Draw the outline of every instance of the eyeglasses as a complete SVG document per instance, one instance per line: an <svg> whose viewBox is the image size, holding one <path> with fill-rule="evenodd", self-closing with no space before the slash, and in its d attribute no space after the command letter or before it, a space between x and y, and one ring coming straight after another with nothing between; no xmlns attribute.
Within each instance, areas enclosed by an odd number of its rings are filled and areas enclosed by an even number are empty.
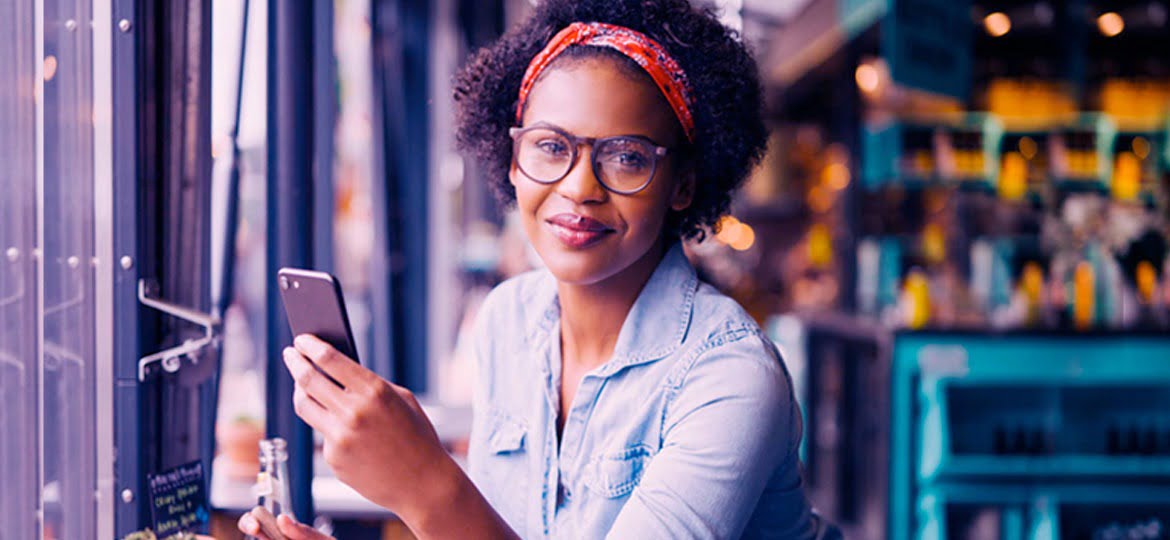
<svg viewBox="0 0 1170 540"><path fill-rule="evenodd" d="M621 136L601 138L577 137L555 127L539 125L525 128L513 127L508 131L514 141L513 159L520 172L534 181L543 184L551 184L559 181L568 175L577 162L579 146L586 144L592 146L591 163L594 175L605 189L618 194L629 195L634 194L646 188L652 180L659 162L668 152L668 148L657 145L648 139L637 136Z"/></svg>

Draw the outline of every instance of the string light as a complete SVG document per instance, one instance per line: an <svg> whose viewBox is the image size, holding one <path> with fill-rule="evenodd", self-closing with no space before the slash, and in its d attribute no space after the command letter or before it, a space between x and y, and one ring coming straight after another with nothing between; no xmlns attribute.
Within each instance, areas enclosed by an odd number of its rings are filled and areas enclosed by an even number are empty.
<svg viewBox="0 0 1170 540"><path fill-rule="evenodd" d="M755 232L750 226L741 222L733 216L726 216L720 220L716 238L721 242L738 251L745 251L751 248L755 240Z"/></svg>
<svg viewBox="0 0 1170 540"><path fill-rule="evenodd" d="M994 12L987 15L983 21L986 32L993 37L1001 37L1007 34L1011 29L1012 24L1010 19L1004 12Z"/></svg>
<svg viewBox="0 0 1170 540"><path fill-rule="evenodd" d="M1108 12L1101 15L1097 18L1097 22L1098 28L1102 35L1109 37L1113 37L1118 35L1123 31L1125 26L1124 20L1117 12Z"/></svg>
<svg viewBox="0 0 1170 540"><path fill-rule="evenodd" d="M880 75L876 67L870 62L860 64L856 69L855 74L855 79L858 86L864 93L872 93L876 91L880 82Z"/></svg>
<svg viewBox="0 0 1170 540"><path fill-rule="evenodd" d="M739 231L737 235L736 241L729 244L732 249L739 251L745 251L751 248L755 240L755 234L753 228L746 224L740 223L738 227Z"/></svg>

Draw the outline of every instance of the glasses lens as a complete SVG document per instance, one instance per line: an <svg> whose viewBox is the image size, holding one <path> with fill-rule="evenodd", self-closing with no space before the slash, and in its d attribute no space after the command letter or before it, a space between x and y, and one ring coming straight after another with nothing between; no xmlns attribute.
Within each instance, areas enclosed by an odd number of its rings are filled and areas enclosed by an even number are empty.
<svg viewBox="0 0 1170 540"><path fill-rule="evenodd" d="M619 191L636 191L648 183L654 171L656 159L655 149L650 143L638 139L622 138L604 140L594 151L594 159L605 183L613 189Z"/></svg>
<svg viewBox="0 0 1170 540"><path fill-rule="evenodd" d="M573 150L571 142L562 135L554 131L545 129L535 129L525 132L517 139L516 152L517 165L524 174L539 182L555 182L565 175L572 165L572 156Z"/></svg>

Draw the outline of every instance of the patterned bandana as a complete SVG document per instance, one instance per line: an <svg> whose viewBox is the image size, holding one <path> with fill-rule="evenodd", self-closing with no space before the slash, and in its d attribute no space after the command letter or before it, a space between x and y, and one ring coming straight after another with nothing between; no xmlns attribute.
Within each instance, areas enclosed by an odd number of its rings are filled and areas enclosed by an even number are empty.
<svg viewBox="0 0 1170 540"><path fill-rule="evenodd" d="M543 50L532 59L522 80L516 114L518 125L521 121L525 103L536 80L552 61L572 45L583 45L607 47L617 51L633 60L649 74L661 91L674 111L683 128L689 142L694 142L694 122L691 111L693 100L691 89L685 73L664 47L643 33L621 26L596 22L590 23L574 22L553 37Z"/></svg>

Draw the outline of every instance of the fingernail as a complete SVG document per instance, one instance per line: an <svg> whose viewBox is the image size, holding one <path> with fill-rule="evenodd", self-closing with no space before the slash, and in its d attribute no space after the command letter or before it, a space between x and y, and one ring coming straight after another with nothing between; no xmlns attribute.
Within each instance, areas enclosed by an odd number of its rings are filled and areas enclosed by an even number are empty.
<svg viewBox="0 0 1170 540"><path fill-rule="evenodd" d="M303 334L296 337L294 341L296 348L304 352L309 356L314 357L318 356L324 352L320 342L312 336L305 334Z"/></svg>
<svg viewBox="0 0 1170 540"><path fill-rule="evenodd" d="M300 523L288 516L283 514L277 517L277 523L282 532L288 534L305 533L306 531L315 530L305 524Z"/></svg>
<svg viewBox="0 0 1170 540"><path fill-rule="evenodd" d="M255 531L257 529L258 525L257 521L249 514L244 514L241 519L240 522L243 527L249 530L249 532Z"/></svg>

